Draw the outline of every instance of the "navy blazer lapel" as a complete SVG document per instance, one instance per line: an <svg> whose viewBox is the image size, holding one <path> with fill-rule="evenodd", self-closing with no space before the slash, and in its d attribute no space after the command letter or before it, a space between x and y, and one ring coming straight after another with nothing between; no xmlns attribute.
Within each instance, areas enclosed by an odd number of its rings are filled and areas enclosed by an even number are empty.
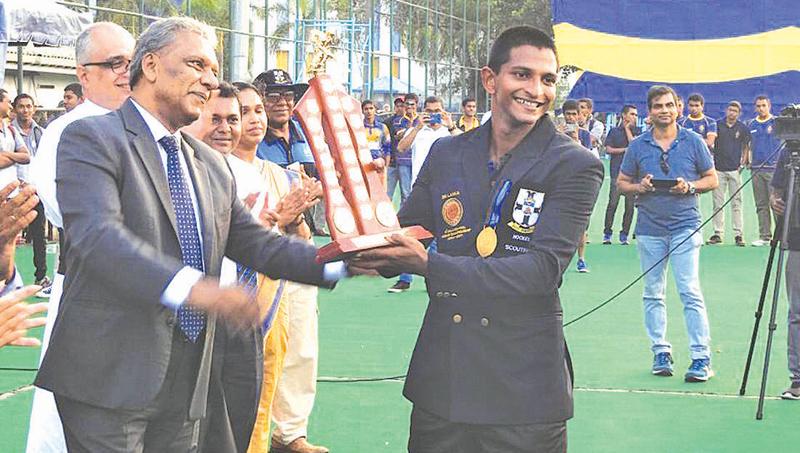
<svg viewBox="0 0 800 453"><path fill-rule="evenodd" d="M157 195L177 237L178 232L176 217L162 160L155 140L140 113L129 98L120 108L119 113L127 131L134 136L131 138L133 147L142 161Z"/></svg>
<svg viewBox="0 0 800 453"><path fill-rule="evenodd" d="M465 182L470 185L469 194L470 212L475 212L482 222L488 205L489 194L492 190L488 170L490 140L491 136L491 119L488 122L472 132L468 140L467 145L462 153L462 162Z"/></svg>
<svg viewBox="0 0 800 453"><path fill-rule="evenodd" d="M508 179L515 182L522 178L536 163L542 156L555 136L556 131L555 126L549 116L545 115L538 122L535 126L518 145L510 151L511 156L499 175L497 179L502 180Z"/></svg>
<svg viewBox="0 0 800 453"><path fill-rule="evenodd" d="M208 267L211 262L211 253L213 241L214 227L214 217L213 200L210 193L210 181L208 171L206 166L198 156L187 139L187 134L181 133L182 137L182 149L193 184L199 208L202 228L201 234L203 239L204 263L206 263L206 272L209 271Z"/></svg>

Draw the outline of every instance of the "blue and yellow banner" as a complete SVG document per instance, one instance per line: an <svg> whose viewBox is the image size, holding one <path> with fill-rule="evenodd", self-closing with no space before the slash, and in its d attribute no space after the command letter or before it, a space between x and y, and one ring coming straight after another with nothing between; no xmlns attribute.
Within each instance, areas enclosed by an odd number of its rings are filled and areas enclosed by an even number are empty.
<svg viewBox="0 0 800 453"><path fill-rule="evenodd" d="M670 84L684 97L693 92L700 92L706 99L706 111L712 116L719 116L729 101L735 98L748 107L756 95L765 94L771 97L776 108L787 103L800 101L800 8L797 0L553 0L554 30L561 64L575 65L585 71L571 92L570 97L589 97L595 100L595 109L601 111L617 111L625 102L644 106L647 87L657 83ZM745 117L753 111L745 107Z"/></svg>

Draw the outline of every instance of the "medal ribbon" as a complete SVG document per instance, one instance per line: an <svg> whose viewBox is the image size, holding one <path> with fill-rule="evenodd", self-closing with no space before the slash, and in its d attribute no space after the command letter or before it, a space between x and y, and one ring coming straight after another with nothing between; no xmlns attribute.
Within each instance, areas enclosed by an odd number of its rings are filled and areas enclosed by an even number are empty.
<svg viewBox="0 0 800 453"><path fill-rule="evenodd" d="M490 228L495 229L500 220L501 213L501 209L510 192L512 184L510 180L506 178L503 182L500 188L497 192L493 200L492 205L488 214L488 218L485 226Z"/></svg>

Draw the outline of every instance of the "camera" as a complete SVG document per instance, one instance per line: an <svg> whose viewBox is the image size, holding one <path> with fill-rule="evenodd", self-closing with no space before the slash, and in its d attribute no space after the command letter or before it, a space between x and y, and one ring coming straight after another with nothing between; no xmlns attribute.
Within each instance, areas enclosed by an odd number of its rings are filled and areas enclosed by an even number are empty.
<svg viewBox="0 0 800 453"><path fill-rule="evenodd" d="M788 142L800 142L800 104L790 104L781 111L780 116L776 116L775 133L778 138L787 141L787 146L791 145ZM793 143L796 147L800 143Z"/></svg>
<svg viewBox="0 0 800 453"><path fill-rule="evenodd" d="M442 124L442 114L440 113L431 113L430 116L429 124L433 125L434 124Z"/></svg>

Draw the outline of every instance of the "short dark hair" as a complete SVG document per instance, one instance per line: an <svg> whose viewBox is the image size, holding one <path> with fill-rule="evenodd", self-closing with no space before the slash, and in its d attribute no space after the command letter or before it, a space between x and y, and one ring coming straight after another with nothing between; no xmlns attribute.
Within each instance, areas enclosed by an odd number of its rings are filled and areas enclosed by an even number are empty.
<svg viewBox="0 0 800 453"><path fill-rule="evenodd" d="M469 97L462 100L461 105L463 107L465 107L467 103L471 102L475 102L477 103L476 99L471 97Z"/></svg>
<svg viewBox="0 0 800 453"><path fill-rule="evenodd" d="M443 104L442 99L436 96L430 96L426 98L424 102L423 107L427 106L428 104L437 103Z"/></svg>
<svg viewBox="0 0 800 453"><path fill-rule="evenodd" d="M19 93L14 99L12 103L12 104L15 108L19 102L24 99L28 99L32 102L31 103L35 105L35 102L32 96L26 93Z"/></svg>
<svg viewBox="0 0 800 453"><path fill-rule="evenodd" d="M222 98L237 98L238 102L238 97L239 89L232 84L226 81L220 81L217 91L217 95Z"/></svg>
<svg viewBox="0 0 800 453"><path fill-rule="evenodd" d="M728 103L728 107L736 107L740 112L742 111L742 107L740 102L736 100L732 100Z"/></svg>
<svg viewBox="0 0 800 453"><path fill-rule="evenodd" d="M413 93L409 93L404 96L404 103L406 103L410 100L412 100L417 103L419 102L419 99L417 95Z"/></svg>
<svg viewBox="0 0 800 453"><path fill-rule="evenodd" d="M770 103L770 99L765 95L758 95L754 100L754 105L757 101L761 100L765 100Z"/></svg>
<svg viewBox="0 0 800 453"><path fill-rule="evenodd" d="M82 98L83 96L82 87L80 83L74 82L69 84L64 88L64 92L69 91L70 91L76 95L77 97Z"/></svg>
<svg viewBox="0 0 800 453"><path fill-rule="evenodd" d="M704 99L702 95L698 93L693 93L691 94L690 94L687 100L687 103L692 102L698 102L702 105L704 105Z"/></svg>
<svg viewBox="0 0 800 453"><path fill-rule="evenodd" d="M623 115L629 113L630 111L631 110L636 109L638 110L636 106L631 104L628 104L624 105L621 111L621 112Z"/></svg>
<svg viewBox="0 0 800 453"><path fill-rule="evenodd" d="M250 83L242 81L236 81L238 82L233 82L231 85L238 90L239 94L240 93L245 90L250 89L254 91L260 95L261 96L263 96L263 93L254 85Z"/></svg>
<svg viewBox="0 0 800 453"><path fill-rule="evenodd" d="M552 50L558 61L558 55L554 41L548 34L537 28L529 26L517 26L506 29L497 37L492 45L489 55L487 66L492 69L495 73L499 73L501 66L509 60L511 49L526 45L530 45L542 49L548 49Z"/></svg>
<svg viewBox="0 0 800 453"><path fill-rule="evenodd" d="M578 100L578 103L584 103L588 105L590 109L594 110L593 109L593 103L592 99L588 98L582 98Z"/></svg>
<svg viewBox="0 0 800 453"><path fill-rule="evenodd" d="M677 95L673 88L669 86L665 85L654 85L650 87L647 93L647 102L648 110L652 108L652 104L653 100L657 98L668 94L672 95L674 100L677 102Z"/></svg>
<svg viewBox="0 0 800 453"><path fill-rule="evenodd" d="M404 99L400 97L396 97L398 98L395 98L393 103L395 107L396 106L399 104L403 104L404 106L405 102Z"/></svg>
<svg viewBox="0 0 800 453"><path fill-rule="evenodd" d="M683 102L683 100L682 96L681 96L676 93L675 95L676 97L676 102Z"/></svg>
<svg viewBox="0 0 800 453"><path fill-rule="evenodd" d="M372 100L368 99L365 100L361 102L361 105L362 111L364 107L368 105L373 105L374 107L374 103Z"/></svg>
<svg viewBox="0 0 800 453"><path fill-rule="evenodd" d="M7 90L0 88L0 101L6 100L4 99L9 96L9 94Z"/></svg>
<svg viewBox="0 0 800 453"><path fill-rule="evenodd" d="M562 112L565 112L569 110L572 111L576 111L576 113L579 109L577 101L571 99L567 99L562 105L562 109L561 107Z"/></svg>

